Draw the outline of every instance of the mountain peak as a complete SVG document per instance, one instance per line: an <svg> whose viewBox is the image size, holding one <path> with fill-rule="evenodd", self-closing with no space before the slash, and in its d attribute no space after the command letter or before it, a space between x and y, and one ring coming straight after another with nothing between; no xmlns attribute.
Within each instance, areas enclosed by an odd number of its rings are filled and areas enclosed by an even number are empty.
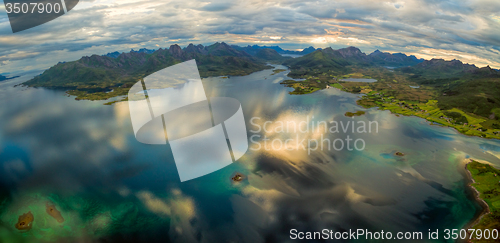
<svg viewBox="0 0 500 243"><path fill-rule="evenodd" d="M205 47L205 51L206 50L208 54L216 56L230 56L245 57L249 57L251 56L247 53L243 51L239 51L228 45L224 42L218 43L220 42L215 43L215 44Z"/></svg>
<svg viewBox="0 0 500 243"><path fill-rule="evenodd" d="M452 71L457 72L473 72L478 69L475 65L467 64L465 64L458 60L454 59L450 61L447 61L441 58L434 58L430 60L426 60L416 66L418 68L424 68L428 70L446 71L448 72Z"/></svg>
<svg viewBox="0 0 500 243"><path fill-rule="evenodd" d="M363 53L362 53L360 49L353 46L349 46L351 47L344 48L337 50L344 58L367 56Z"/></svg>
<svg viewBox="0 0 500 243"><path fill-rule="evenodd" d="M207 52L204 46L200 44L195 46L194 44L190 43L184 50L189 53L195 53L206 54Z"/></svg>
<svg viewBox="0 0 500 243"><path fill-rule="evenodd" d="M180 57L182 54L182 50L180 46L176 44L170 46L169 51L174 57Z"/></svg>

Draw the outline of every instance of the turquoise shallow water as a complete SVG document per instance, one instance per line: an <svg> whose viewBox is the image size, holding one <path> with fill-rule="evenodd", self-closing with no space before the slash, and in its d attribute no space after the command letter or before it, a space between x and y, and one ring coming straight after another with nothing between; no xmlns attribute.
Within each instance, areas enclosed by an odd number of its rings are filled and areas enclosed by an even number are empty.
<svg viewBox="0 0 500 243"><path fill-rule="evenodd" d="M334 89L328 89L302 96L288 95L290 89L278 84L285 79L286 72L273 75L270 69L242 77L203 79L206 92L210 97L234 97L242 103L249 137L255 136L246 155L237 162L221 170L194 180L180 183L169 146L148 145L137 142L133 134L126 102L104 107L104 101L76 101L63 92L12 86L30 78L26 76L0 83L0 99L3 105L0 109L0 242L64 241L69 242L106 240L110 242L144 241L157 242L243 242L290 241L289 230L316 231L326 228L337 231L362 228L374 231L421 231L451 228L459 229L469 222L480 210L466 187L463 162L465 158L481 159L500 166L500 142L461 135L452 129L433 125L417 117L397 117L386 111L361 108L354 103L359 96ZM309 152L291 143L292 149L254 149L264 142L264 135L269 141L295 139L361 139L365 145L363 150L349 150L317 149ZM281 132L278 121L314 124L332 121L346 124L350 122L378 122L378 132L360 133L349 129L335 133L312 129L305 132ZM18 216L30 210L35 219L31 231L21 232L14 228ZM66 221L60 224L45 213L46 202L54 203ZM346 111L366 110L366 115L353 118L344 117ZM230 179L237 171L246 176L242 182L234 183ZM270 121L267 132L253 132L266 121ZM394 156L397 151L404 152L404 156Z"/></svg>

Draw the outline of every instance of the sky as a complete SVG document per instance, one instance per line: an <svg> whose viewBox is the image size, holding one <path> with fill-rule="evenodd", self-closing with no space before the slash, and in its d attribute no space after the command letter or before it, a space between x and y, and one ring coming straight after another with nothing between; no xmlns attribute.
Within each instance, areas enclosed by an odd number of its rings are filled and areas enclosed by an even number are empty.
<svg viewBox="0 0 500 243"><path fill-rule="evenodd" d="M43 70L63 61L70 61L94 54L100 55L115 51L127 51L131 49L148 48L152 49L167 48L172 44L186 45L190 43L199 44L210 44L223 41L230 44L247 45L279 45L285 49L298 50L311 46L324 48L330 46L335 49L351 46L355 46L368 54L377 49L388 52L400 52L427 59L435 58L456 59L482 67L488 65L494 68L500 68L500 0L390 0L386 1L362 0L320 0L316 1L294 0L267 1L262 0L206 1L175 0L171 1L145 0L81 0L77 6L66 14L48 23L17 33L12 33L2 0L0 1L0 73L12 75L32 70Z"/></svg>

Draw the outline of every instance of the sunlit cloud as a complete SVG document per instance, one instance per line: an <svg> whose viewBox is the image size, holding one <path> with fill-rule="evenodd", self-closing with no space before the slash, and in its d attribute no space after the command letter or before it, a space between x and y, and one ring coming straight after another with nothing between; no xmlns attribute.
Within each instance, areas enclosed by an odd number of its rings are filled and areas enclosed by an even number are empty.
<svg viewBox="0 0 500 243"><path fill-rule="evenodd" d="M361 0L319 1L309 2L290 0L264 1L260 0L242 1L189 1L173 0L166 2L147 0L130 0L124 1L110 0L81 1L71 12L46 24L21 32L12 34L4 8L0 8L0 73L12 73L36 69L45 69L61 61L75 60L82 56L117 51L128 51L133 48L164 48L175 43L185 46L190 43L208 44L223 41L233 44L243 44L279 45L287 49L300 49L310 46L340 48L353 45L368 53L377 49L390 52L403 52L426 58L458 59L481 66L489 65L499 69L500 23L500 2L491 0L456 1L402 0L376 1Z"/></svg>

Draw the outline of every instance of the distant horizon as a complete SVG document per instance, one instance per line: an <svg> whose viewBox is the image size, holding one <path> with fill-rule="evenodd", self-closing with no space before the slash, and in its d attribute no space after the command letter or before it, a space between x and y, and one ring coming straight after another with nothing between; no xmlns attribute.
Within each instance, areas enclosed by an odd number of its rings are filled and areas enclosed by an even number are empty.
<svg viewBox="0 0 500 243"><path fill-rule="evenodd" d="M46 68L26 70L24 71L0 72L0 75L9 76L23 75L23 74L32 72L37 71L42 71L47 69L55 65L60 62L67 62L76 61L85 56L90 56L95 55L104 56L107 54L115 52L124 53L128 53L132 51L139 51L140 49L157 50L161 48L166 49L173 45L177 45L184 49L190 44L207 46L212 45L218 43L225 43L230 46L234 45L242 47L251 46L257 46L261 47L265 46L269 47L276 46L288 51L301 51L309 47L325 49L330 47L335 50L351 47L359 48L364 54L368 55L378 50L381 52L393 54L398 53L404 54L408 56L414 56L418 59L428 60L437 59L441 59L445 61L449 61L456 60L460 61L464 64L468 64L473 65L479 68L483 68L488 66L493 69L500 70L500 68L494 67L488 64L482 66L472 63L465 62L459 59L448 59L440 57L434 57L429 59L420 57L416 55L402 52L393 52L377 49L370 52L367 52L360 48L354 45L348 45L339 48L335 48L331 46L321 47L310 45L306 47L299 49L286 49L282 46L277 43L269 44L249 44L241 43L237 44L224 41L217 41L210 43L194 43L182 44L174 43L167 46L162 47L150 48L142 46L128 49L127 51L123 50L112 50L105 53L95 53L84 55L72 60L60 61L62 60L57 60L50 65Z"/></svg>

